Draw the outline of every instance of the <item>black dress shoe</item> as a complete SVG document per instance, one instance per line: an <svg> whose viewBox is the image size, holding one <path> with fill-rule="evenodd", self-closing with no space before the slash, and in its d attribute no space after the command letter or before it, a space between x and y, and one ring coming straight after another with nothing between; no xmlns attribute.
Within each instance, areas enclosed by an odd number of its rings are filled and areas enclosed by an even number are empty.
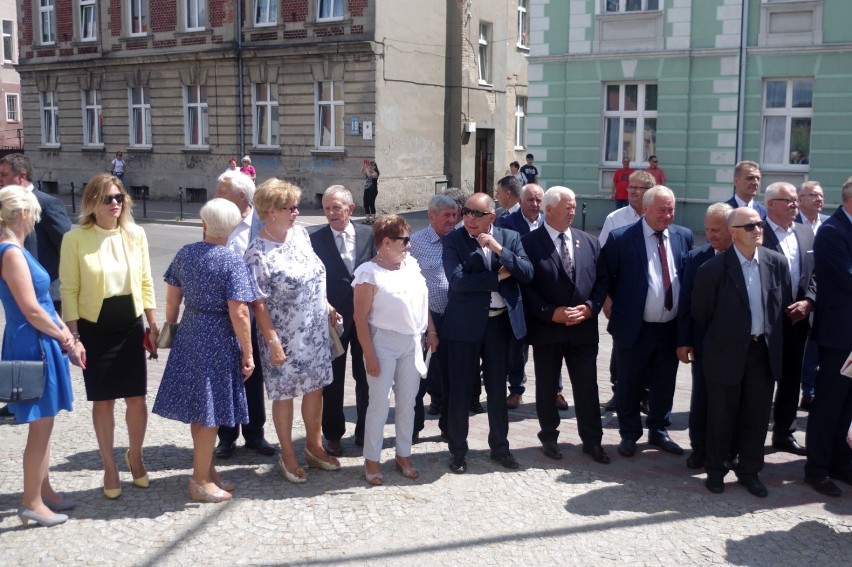
<svg viewBox="0 0 852 567"><path fill-rule="evenodd" d="M470 407L470 412L474 414L481 414L486 412L486 410L481 403L479 400L471 402Z"/></svg>
<svg viewBox="0 0 852 567"><path fill-rule="evenodd" d="M814 400L814 396L807 396L803 395L800 404L799 408L804 411L809 411L812 407Z"/></svg>
<svg viewBox="0 0 852 567"><path fill-rule="evenodd" d="M216 447L214 451L214 456L223 459L230 458L234 452L236 448L236 443L232 441L220 441Z"/></svg>
<svg viewBox="0 0 852 567"><path fill-rule="evenodd" d="M829 476L833 479L839 480L849 485L852 485L852 471L830 471Z"/></svg>
<svg viewBox="0 0 852 567"><path fill-rule="evenodd" d="M439 415L440 413L440 404L435 402L431 402L428 407L427 411L429 415Z"/></svg>
<svg viewBox="0 0 852 567"><path fill-rule="evenodd" d="M705 481L705 486L710 493L719 494L724 491L724 481L723 477L716 475L709 475Z"/></svg>
<svg viewBox="0 0 852 567"><path fill-rule="evenodd" d="M343 453L342 445L339 439L334 441L330 440L327 440L324 448L327 454L333 457L342 457Z"/></svg>
<svg viewBox="0 0 852 567"><path fill-rule="evenodd" d="M665 452L676 455L682 455L684 451L678 444L671 440L671 438L667 435L656 435L652 437L649 435L649 444L656 447Z"/></svg>
<svg viewBox="0 0 852 567"><path fill-rule="evenodd" d="M441 430L440 433L440 438L446 442L450 441L449 433L445 430Z"/></svg>
<svg viewBox="0 0 852 567"><path fill-rule="evenodd" d="M271 445L263 438L261 438L245 442L245 447L255 451L259 454L266 456L271 456L276 454L276 449Z"/></svg>
<svg viewBox="0 0 852 567"><path fill-rule="evenodd" d="M704 467L705 457L704 453L694 450L689 456L686 461L686 464L689 469L700 469Z"/></svg>
<svg viewBox="0 0 852 567"><path fill-rule="evenodd" d="M757 497L764 498L768 496L768 492L764 484L760 481L757 476L751 477L739 478L738 483L746 487L749 493Z"/></svg>
<svg viewBox="0 0 852 567"><path fill-rule="evenodd" d="M636 442L632 440L622 439L617 448L617 452L623 457L631 457L635 455L636 449Z"/></svg>
<svg viewBox="0 0 852 567"><path fill-rule="evenodd" d="M841 496L841 489L827 476L823 477L805 477L805 482L814 488L818 493L833 497L837 497Z"/></svg>
<svg viewBox="0 0 852 567"><path fill-rule="evenodd" d="M417 445L420 441L420 435L419 431L415 431L412 436L412 445Z"/></svg>
<svg viewBox="0 0 852 567"><path fill-rule="evenodd" d="M507 453L502 455L495 455L493 454L490 456L491 460L495 461L505 468L512 470L516 470L520 469L520 464L511 453Z"/></svg>
<svg viewBox="0 0 852 567"><path fill-rule="evenodd" d="M604 410L608 412L612 412L616 411L616 397L614 394L611 399L607 401L604 407Z"/></svg>
<svg viewBox="0 0 852 567"><path fill-rule="evenodd" d="M556 460L562 459L563 455L556 441L546 441L542 443L542 447L541 447L543 454L549 458Z"/></svg>
<svg viewBox="0 0 852 567"><path fill-rule="evenodd" d="M453 456L449 464L449 468L453 473L458 474L464 474L467 469L465 458L460 456Z"/></svg>
<svg viewBox="0 0 852 567"><path fill-rule="evenodd" d="M610 458L601 445L583 445L583 452L591 456L594 461L603 464L610 464Z"/></svg>
<svg viewBox="0 0 852 567"><path fill-rule="evenodd" d="M807 456L806 448L798 443L792 435L784 439L773 440L772 447L777 450L786 452L800 456Z"/></svg>

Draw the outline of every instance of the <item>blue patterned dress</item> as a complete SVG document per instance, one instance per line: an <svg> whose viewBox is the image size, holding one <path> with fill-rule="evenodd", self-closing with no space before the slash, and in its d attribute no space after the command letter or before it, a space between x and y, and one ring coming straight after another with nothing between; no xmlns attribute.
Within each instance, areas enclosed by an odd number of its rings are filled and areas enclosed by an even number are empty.
<svg viewBox="0 0 852 567"><path fill-rule="evenodd" d="M152 411L157 415L186 423L200 423L203 427L230 426L248 423L248 411L241 367L242 350L234 333L228 311L228 300L250 302L257 299L244 260L225 247L204 242L185 245L179 250L163 277L168 284L181 288L185 307L172 347Z"/></svg>
<svg viewBox="0 0 852 567"><path fill-rule="evenodd" d="M35 402L8 404L18 423L27 423L46 417L53 417L61 410L72 411L73 397L68 360L56 340L43 334L37 340L37 331L25 318L5 281L0 280L0 295L5 313L6 325L3 339L2 360L39 360L41 356L38 343L39 339L48 363L43 397ZM41 307L58 323L58 318L49 292L50 278L47 272L28 251L21 249L29 267L36 296ZM11 248L16 246L10 243L0 243L0 258Z"/></svg>
<svg viewBox="0 0 852 567"><path fill-rule="evenodd" d="M326 307L326 278L325 267L313 250L306 229L295 225L290 239L283 243L278 243L259 237L255 238L246 252L245 259L256 285L256 291L265 301L286 356L286 362L281 366L270 365L268 348L264 341L259 342L264 379L268 395L271 400L291 399L322 388L332 382L331 348Z"/></svg>

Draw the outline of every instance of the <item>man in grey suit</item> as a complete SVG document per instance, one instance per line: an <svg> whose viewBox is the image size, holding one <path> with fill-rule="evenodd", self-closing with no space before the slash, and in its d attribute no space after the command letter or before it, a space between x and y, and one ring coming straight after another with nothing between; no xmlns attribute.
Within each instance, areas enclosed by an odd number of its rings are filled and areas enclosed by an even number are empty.
<svg viewBox="0 0 852 567"><path fill-rule="evenodd" d="M328 221L327 225L313 232L310 236L312 247L325 266L327 298L329 302L343 318L344 331L340 339L345 350L349 350L352 362L352 374L355 380L356 408L357 415L354 435L355 445L363 446L364 422L368 401L368 386L362 351L353 322L354 305L352 283L354 270L376 254L371 229L365 226L352 223L350 217L356 208L350 191L342 185L331 185L323 194L322 202L324 215ZM341 440L346 428L346 420L343 410L346 358L345 353L332 362L333 382L323 389L323 407L322 428L326 441L325 449L328 454L337 457L343 454Z"/></svg>
<svg viewBox="0 0 852 567"><path fill-rule="evenodd" d="M728 471L725 465L732 437L738 441L739 460L735 471L739 481L755 496L767 497L767 490L758 477L764 462L763 450L771 404L774 383L781 375L783 323L791 295L790 271L785 256L762 247L764 223L755 209L741 207L728 214L728 225L734 245L726 252L710 259L698 268L692 298L692 317L705 331L703 343L703 367L707 386L706 487L712 493L724 492L724 477Z"/></svg>

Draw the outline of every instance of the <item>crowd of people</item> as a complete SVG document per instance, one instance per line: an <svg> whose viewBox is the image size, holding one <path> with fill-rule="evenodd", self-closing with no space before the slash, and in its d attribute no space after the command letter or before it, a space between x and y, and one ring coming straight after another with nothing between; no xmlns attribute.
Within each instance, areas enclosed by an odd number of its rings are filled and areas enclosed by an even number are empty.
<svg viewBox="0 0 852 567"><path fill-rule="evenodd" d="M646 431L649 446L677 456L684 450L669 434L678 363L691 364L693 381L689 420L689 468L706 470L705 488L720 494L728 471L755 497L768 495L760 478L767 430L774 404L772 447L806 457L805 481L823 495L840 496L835 479L852 485L852 387L840 373L852 345L852 177L842 187L843 204L830 218L819 213L825 198L819 183L768 185L764 207L754 200L761 181L758 163L742 162L735 167L733 199L709 206L705 218L706 245L693 249L693 232L674 223L676 195L648 170L627 174L627 205L608 215L599 239L573 227L577 206L575 192L564 186L521 185L514 173L497 181L495 196L450 189L429 201L427 227L415 233L399 215L368 216L370 228L351 222L356 205L348 188L333 184L321 197L327 224L310 233L297 223L302 190L287 181L270 177L256 187L251 173L236 170L235 159L217 181L216 196L201 209L203 240L180 248L163 276L167 285L163 328L159 327L146 233L133 222L131 198L116 174L97 174L85 186L78 225L72 228L62 203L32 187L32 167L24 155L0 158L0 295L6 315L3 360L47 360L45 394L35 402L9 404L16 422L29 424L20 519L46 526L64 523L75 503L52 488L47 470L54 415L73 408L69 363L81 366L103 468L103 496L115 500L123 494L115 454L115 401L123 398L129 448L123 457L135 488L150 487L143 451L148 418L145 345L172 349L151 411L159 416L189 424L194 456L187 492L194 501L229 501L236 484L220 475L213 462L231 457L241 432L247 447L269 457L277 452L264 438L266 391L280 448L279 469L290 483L306 483L309 469L339 470L346 427L343 404L348 351L356 396L355 446L363 447L364 479L372 486L383 484L381 456L392 391L395 399L395 468L405 479L418 479L413 448L424 425L424 396L429 393L453 474L466 473L470 411L478 412L480 388L486 389L490 458L510 471L522 466L510 451L508 411L523 402L526 361L532 348L540 448L549 459L564 458L559 443L564 367L571 385L582 452L601 465L612 461L604 446L598 389L598 314L603 312L614 340L610 374L614 395L605 405L618 412L619 456L631 459ZM805 447L794 436L800 387L811 411ZM299 398L306 439L301 466L292 435L295 398ZM363 164L367 185L379 178L375 162Z"/></svg>

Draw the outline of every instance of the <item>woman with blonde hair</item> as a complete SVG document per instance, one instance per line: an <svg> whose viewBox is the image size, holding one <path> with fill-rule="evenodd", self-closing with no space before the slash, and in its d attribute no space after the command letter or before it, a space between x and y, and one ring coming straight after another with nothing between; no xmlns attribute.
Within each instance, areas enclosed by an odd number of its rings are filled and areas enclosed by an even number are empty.
<svg viewBox="0 0 852 567"><path fill-rule="evenodd" d="M73 399L68 362L62 351L66 351L76 365L83 365L85 350L57 315L49 292L50 278L47 272L23 246L24 240L38 222L41 209L34 195L20 186L14 185L0 189L0 293L6 320L2 351L2 360L45 360L47 364L44 392L39 400L23 403L10 403L9 408L18 423L29 423L29 430L23 459L24 487L18 515L25 526L30 520L47 527L66 522L67 515L54 512L72 510L74 502L58 495L51 486L48 474L50 440L55 416L60 410L71 411Z"/></svg>
<svg viewBox="0 0 852 567"><path fill-rule="evenodd" d="M142 448L146 430L148 413L146 403L147 380L142 317L143 311L149 325L152 342L156 344L159 332L156 317L156 305L145 231L135 224L131 213L132 201L118 178L109 174L97 174L88 181L82 197L79 225L65 235L61 247L59 272L63 317L74 337L80 339L86 349L87 357L84 379L88 401L93 401L93 423L104 469L103 491L105 498L114 499L122 495L118 467L114 457L115 399L125 399L129 447L124 457L135 487L148 488L149 480L143 462Z"/></svg>

